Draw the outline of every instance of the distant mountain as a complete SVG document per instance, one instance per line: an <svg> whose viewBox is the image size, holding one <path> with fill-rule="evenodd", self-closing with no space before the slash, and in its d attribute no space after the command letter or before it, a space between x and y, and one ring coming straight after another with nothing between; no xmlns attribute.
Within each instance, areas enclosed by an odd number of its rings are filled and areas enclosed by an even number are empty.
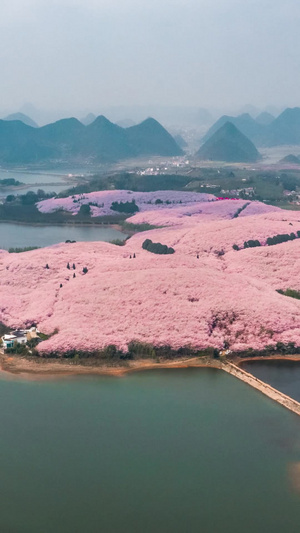
<svg viewBox="0 0 300 533"><path fill-rule="evenodd" d="M217 131L227 122L231 122L233 124L247 137L254 142L258 141L262 135L263 131L263 126L253 119L248 113L245 113L236 117L224 115L217 120L211 127L203 138L203 142L205 142Z"/></svg>
<svg viewBox="0 0 300 533"><path fill-rule="evenodd" d="M35 107L32 103L28 102L26 102L20 107L18 111L23 114L29 117L33 120L38 124L41 122L42 114L40 110Z"/></svg>
<svg viewBox="0 0 300 533"><path fill-rule="evenodd" d="M47 142L53 143L63 143L72 144L75 138L81 133L85 131L85 127L78 119L74 118L68 118L66 119L62 119L58 121L39 128L38 133L38 137L42 139Z"/></svg>
<svg viewBox="0 0 300 533"><path fill-rule="evenodd" d="M287 145L296 145L300 144L300 107L294 108L287 108L269 125L265 131L264 136L264 144L268 146Z"/></svg>
<svg viewBox="0 0 300 533"><path fill-rule="evenodd" d="M253 143L230 122L227 122L218 129L200 148L196 154L197 157L203 160L221 161L230 162L255 162L260 159L260 155Z"/></svg>
<svg viewBox="0 0 300 533"><path fill-rule="evenodd" d="M181 148L177 144L174 139L159 122L152 118L148 118L138 125L125 129L126 136L133 151L137 155L150 155L173 156L183 155Z"/></svg>
<svg viewBox="0 0 300 533"><path fill-rule="evenodd" d="M187 147L188 145L184 138L179 134L175 135L174 134L174 139L178 146L183 149Z"/></svg>
<svg viewBox="0 0 300 533"><path fill-rule="evenodd" d="M134 152L131 147L126 134L126 130L111 122L103 116L98 116L96 120L86 127L83 135L80 139L80 144L76 146L76 151L87 157L106 162L112 161L116 161L120 159L125 159L129 157L134 157Z"/></svg>
<svg viewBox="0 0 300 533"><path fill-rule="evenodd" d="M5 117L3 120L8 121L20 121L29 126L36 128L38 127L38 124L28 116L20 112L12 114L11 114Z"/></svg>
<svg viewBox="0 0 300 533"><path fill-rule="evenodd" d="M239 115L244 114L248 114L254 117L258 115L260 111L257 107L251 104L245 104L238 110L237 111L237 112Z"/></svg>
<svg viewBox="0 0 300 533"><path fill-rule="evenodd" d="M199 108L195 114L195 116L197 123L202 124L207 126L208 125L213 123L213 118L211 114L207 109L203 108Z"/></svg>
<svg viewBox="0 0 300 533"><path fill-rule="evenodd" d="M19 163L26 164L42 160L55 157L56 153L49 147L45 146L37 140L37 132L39 132L39 128L34 128L26 125L20 121L8 121L0 120L0 162L11 164Z"/></svg>
<svg viewBox="0 0 300 533"><path fill-rule="evenodd" d="M270 106L266 106L264 111L268 112L269 113L275 117L279 116L279 115L283 110L283 108L279 108L275 106L269 105Z"/></svg>
<svg viewBox="0 0 300 533"><path fill-rule="evenodd" d="M265 111L261 113L256 117L256 122L264 126L271 124L275 119L275 117L271 114Z"/></svg>
<svg viewBox="0 0 300 533"><path fill-rule="evenodd" d="M69 118L67 119L62 119L54 123L42 127L37 130L36 141L41 148L49 150L51 155L50 158L69 160L77 157L76 148L79 144L79 140L85 130L85 126L80 121L75 118Z"/></svg>
<svg viewBox="0 0 300 533"><path fill-rule="evenodd" d="M90 124L96 119L96 115L92 114L94 113L90 113L80 120L81 123L86 126Z"/></svg>
<svg viewBox="0 0 300 533"><path fill-rule="evenodd" d="M292 154L289 154L280 160L279 163L295 164L300 165L300 158Z"/></svg>
<svg viewBox="0 0 300 533"><path fill-rule="evenodd" d="M78 120L74 118L64 119L39 128L28 126L20 121L8 121L0 120L0 163L19 164L25 164L49 161L60 161L76 163L85 161L96 162L113 162L121 159L132 158L139 156L152 156L156 155L169 156L181 155L182 151L173 138L155 119L149 119L136 126L125 129L111 122L103 116L99 116L89 125L85 126Z"/></svg>
<svg viewBox="0 0 300 533"><path fill-rule="evenodd" d="M131 127L137 124L132 120L130 119L123 119L118 121L116 123L119 127L125 128Z"/></svg>
<svg viewBox="0 0 300 533"><path fill-rule="evenodd" d="M232 122L237 128L253 142L259 146L299 145L300 145L300 107L294 108L287 108L275 119L270 113L266 112L261 113L255 120L247 114L240 115L236 117L222 116L207 132L203 139L204 142L210 138L220 127L228 121Z"/></svg>

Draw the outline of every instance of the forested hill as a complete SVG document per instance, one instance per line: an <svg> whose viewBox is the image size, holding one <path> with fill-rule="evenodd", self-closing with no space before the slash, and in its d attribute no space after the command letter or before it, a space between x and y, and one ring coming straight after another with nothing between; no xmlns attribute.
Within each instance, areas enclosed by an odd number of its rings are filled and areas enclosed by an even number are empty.
<svg viewBox="0 0 300 533"><path fill-rule="evenodd" d="M0 120L0 163L13 164L28 164L51 161L61 161L70 163L95 162L112 162L128 158L132 158L140 156L177 156L182 154L182 150L170 134L156 120L149 118L138 125L128 128L123 128L111 122L103 116L99 116L90 124L86 126L74 118L63 119L56 122L39 128L29 126L20 121L10 121Z"/></svg>

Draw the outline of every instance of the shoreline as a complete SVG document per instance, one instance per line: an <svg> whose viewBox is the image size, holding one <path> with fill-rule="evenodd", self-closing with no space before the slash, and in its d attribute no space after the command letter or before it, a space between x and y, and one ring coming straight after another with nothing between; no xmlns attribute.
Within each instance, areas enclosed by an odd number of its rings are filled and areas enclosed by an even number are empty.
<svg viewBox="0 0 300 533"><path fill-rule="evenodd" d="M223 361L206 357L197 357L164 361L154 361L150 359L144 359L128 361L122 365L114 366L105 361L101 364L91 361L86 365L69 361L42 359L19 356L9 356L0 351L0 374L10 379L25 379L31 381L39 381L87 376L98 376L123 377L130 373L150 370L196 368L212 368L224 371L255 389L285 408L300 416L300 402L288 396L252 375L241 368L242 358L231 361ZM300 356L289 356L285 357L269 356L267 360L287 360L300 362ZM246 358L243 362L254 360L262 360L262 357Z"/></svg>
<svg viewBox="0 0 300 533"><path fill-rule="evenodd" d="M300 362L300 355L292 355L282 356L274 355L263 357L258 356L245 358L239 357L223 361L220 359L214 359L208 356L180 358L165 360L141 359L129 360L123 363L117 362L112 365L110 361L102 361L90 359L85 359L84 362L75 362L70 359L64 359L46 358L7 354L0 350L0 373L4 373L12 375L24 375L42 377L48 376L87 375L104 375L121 376L131 372L141 371L149 369L182 368L212 368L223 369L229 365L233 365L238 369L248 374L242 367L243 363L254 361L262 361L278 360Z"/></svg>
<svg viewBox="0 0 300 533"><path fill-rule="evenodd" d="M59 227L64 226L77 227L75 226L82 227L102 227L116 229L121 232L125 231L120 224L100 222L98 223L81 223L77 221L71 222L60 222L62 223L57 222L53 223L45 222L23 222L23 221L0 219L0 224L4 223L16 225L22 225L35 227L44 226L57 226Z"/></svg>
<svg viewBox="0 0 300 533"><path fill-rule="evenodd" d="M197 357L156 362L151 359L144 359L129 361L123 364L114 366L109 364L109 362L103 362L103 364L83 364L66 361L68 360L41 359L18 356L12 356L0 353L0 374L5 374L10 376L23 377L29 379L41 379L59 377L91 375L96 375L117 376L121 377L131 372L156 369L181 368L214 368L221 369L222 365L221 361L211 359L207 357Z"/></svg>

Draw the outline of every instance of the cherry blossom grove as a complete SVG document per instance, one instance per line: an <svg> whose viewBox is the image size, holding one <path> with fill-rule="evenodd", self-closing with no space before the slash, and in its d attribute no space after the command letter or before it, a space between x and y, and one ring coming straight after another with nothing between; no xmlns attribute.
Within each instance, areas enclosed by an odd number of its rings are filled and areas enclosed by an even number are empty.
<svg viewBox="0 0 300 533"><path fill-rule="evenodd" d="M178 202L181 197L183 204L163 205L155 209L146 195L143 201L133 192L135 198L143 207L141 211L127 220L135 223L146 222L162 227L133 235L123 247L103 242L67 243L19 254L0 253L0 320L9 326L20 327L36 323L41 331L49 334L57 329L58 333L39 345L40 352L63 351L71 349L94 350L113 343L125 351L130 341L135 340L161 345L223 348L224 343L234 350L241 350L248 347L261 348L279 341L300 343L300 301L278 293L276 289L292 288L300 291L300 238L273 246L266 246L267 238L275 235L300 232L300 213L282 210L256 202L217 200L210 195L200 196L193 192L189 198L180 193L168 192L168 198ZM175 249L174 255L157 255L142 249L142 243L147 238ZM243 243L250 239L258 239L262 246L234 251L233 244L243 249ZM109 202L124 199L122 195L110 195ZM49 199L39 209L52 209ZM151 194L153 199L163 197L161 192ZM76 268L67 269L68 262ZM234 216L241 206L243 211Z"/></svg>
<svg viewBox="0 0 300 533"><path fill-rule="evenodd" d="M130 202L134 200L138 206L140 211L144 211L162 209L166 202L175 206L179 204L185 205L200 201L202 202L216 200L214 196L210 194L189 192L169 191L143 192L134 192L127 190L106 190L70 196L66 198L51 198L37 203L37 207L41 212L46 213L52 212L61 209L68 211L75 215L79 212L81 205L88 204L94 204L92 207L92 216L99 216L110 215L116 213L109 208L113 202ZM155 203L158 200L163 203Z"/></svg>

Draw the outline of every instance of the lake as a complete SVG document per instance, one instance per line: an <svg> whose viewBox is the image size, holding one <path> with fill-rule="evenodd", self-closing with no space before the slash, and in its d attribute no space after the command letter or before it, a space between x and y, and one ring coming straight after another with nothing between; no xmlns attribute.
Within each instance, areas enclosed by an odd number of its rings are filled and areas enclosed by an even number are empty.
<svg viewBox="0 0 300 533"><path fill-rule="evenodd" d="M123 378L99 377L72 378L48 381L27 381L0 378L1 409L0 414L0 491L1 501L0 530L4 532L25 533L200 533L278 533L299 531L300 515L300 493L295 490L297 482L295 478L300 459L300 422L298 417L231 376L215 369L179 369L142 372L130 374Z"/></svg>
<svg viewBox="0 0 300 533"><path fill-rule="evenodd" d="M7 249L11 248L32 246L43 247L47 246L68 240L83 241L104 241L108 242L115 239L119 239L124 240L128 236L121 232L110 227L90 226L70 226L66 225L62 226L34 226L5 223L0 223L0 249Z"/></svg>
<svg viewBox="0 0 300 533"><path fill-rule="evenodd" d="M15 170L10 170L0 169L0 180L4 179L13 178L25 185L20 188L11 186L7 187L2 187L0 184L0 199L10 194L25 194L30 190L35 192L39 189L42 189L46 192L54 192L58 193L77 184L78 176L88 175L88 173L82 169L77 169L71 172L55 170L51 171L37 171Z"/></svg>
<svg viewBox="0 0 300 533"><path fill-rule="evenodd" d="M75 176L81 175L90 174L82 169L77 169L73 171L47 170L43 171L21 170L16 169L12 170L0 169L0 180L10 178L14 178L14 179L26 184L30 184L48 182L52 182L71 181L77 178Z"/></svg>
<svg viewBox="0 0 300 533"><path fill-rule="evenodd" d="M282 360L253 360L242 363L241 368L258 378L284 393L300 402L300 361Z"/></svg>

